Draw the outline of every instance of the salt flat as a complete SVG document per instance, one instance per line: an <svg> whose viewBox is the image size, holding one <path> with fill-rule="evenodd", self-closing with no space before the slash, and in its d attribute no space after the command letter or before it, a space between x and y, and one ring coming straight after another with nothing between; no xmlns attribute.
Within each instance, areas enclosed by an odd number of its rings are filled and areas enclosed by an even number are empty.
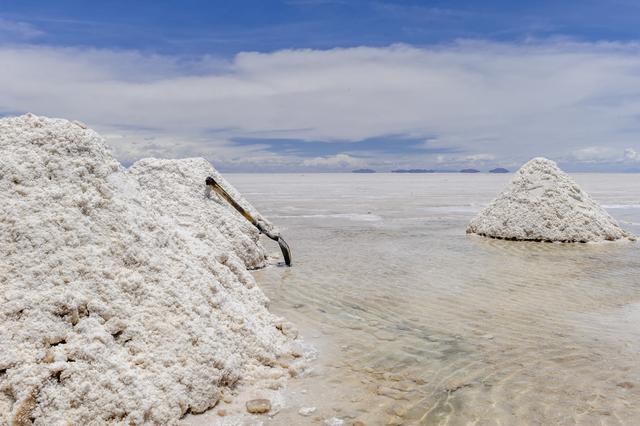
<svg viewBox="0 0 640 426"><path fill-rule="evenodd" d="M566 244L502 241L464 234L468 221L506 185L512 175L285 174L281 175L232 174L227 177L256 207L282 227L291 243L297 265L292 269L270 268L253 273L272 302L271 309L300 326L304 338L319 348L319 357L309 374L289 382L288 406L266 424L313 424L317 419L340 418L346 422L360 420L368 424L632 424L640 422L640 335L636 322L640 296L640 250L638 243ZM640 176L625 174L570 174L577 182L628 231L640 235ZM300 416L299 408L318 407L311 417ZM276 256L277 246L270 246Z"/></svg>

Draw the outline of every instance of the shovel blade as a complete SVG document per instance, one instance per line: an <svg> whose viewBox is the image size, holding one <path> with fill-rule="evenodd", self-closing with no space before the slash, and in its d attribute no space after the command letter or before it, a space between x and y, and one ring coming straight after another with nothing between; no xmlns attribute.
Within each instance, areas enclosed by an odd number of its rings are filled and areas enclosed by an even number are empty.
<svg viewBox="0 0 640 426"><path fill-rule="evenodd" d="M290 267L291 265L291 254L290 249L288 245L282 237L278 237L277 241L281 249L284 259L286 265Z"/></svg>

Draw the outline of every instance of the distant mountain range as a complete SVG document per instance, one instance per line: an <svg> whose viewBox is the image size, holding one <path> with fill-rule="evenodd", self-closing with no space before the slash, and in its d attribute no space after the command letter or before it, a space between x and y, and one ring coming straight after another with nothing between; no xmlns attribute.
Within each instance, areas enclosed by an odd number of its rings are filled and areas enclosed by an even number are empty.
<svg viewBox="0 0 640 426"><path fill-rule="evenodd" d="M482 171L475 169L471 168L467 168L459 171L451 170L425 169L399 169L391 170L391 173L418 174L427 173L479 173ZM376 170L372 169L364 168L362 169L357 169L352 171L352 173L376 173ZM504 168L499 167L493 169L488 172L490 173L509 173L510 171Z"/></svg>
<svg viewBox="0 0 640 426"><path fill-rule="evenodd" d="M425 169L398 169L390 171L393 173L433 173L437 172L435 170Z"/></svg>

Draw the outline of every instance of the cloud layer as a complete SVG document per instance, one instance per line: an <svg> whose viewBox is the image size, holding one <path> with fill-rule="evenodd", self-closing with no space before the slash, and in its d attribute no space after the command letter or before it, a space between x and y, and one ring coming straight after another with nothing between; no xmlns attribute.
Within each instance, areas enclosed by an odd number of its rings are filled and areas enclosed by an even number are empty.
<svg viewBox="0 0 640 426"><path fill-rule="evenodd" d="M638 166L640 145L640 46L633 44L551 42L516 44L500 44L475 41L425 48L397 45L384 48L357 48L322 50L286 50L269 53L242 52L229 60L144 55L136 52L25 46L0 46L0 111L7 113L30 111L39 114L79 119L104 133L118 156L126 162L144 156L205 156L227 170L304 170L308 168L339 170L361 165L381 168L408 167L514 166L533 156L545 155L576 166L597 160L618 169ZM370 149L359 149L358 141L387 138L389 145L402 138L421 142L424 151L383 150L373 143ZM320 142L340 146L340 152L319 156L304 149ZM283 139L299 147L291 152L270 150L269 140ZM251 139L251 144L233 142Z"/></svg>

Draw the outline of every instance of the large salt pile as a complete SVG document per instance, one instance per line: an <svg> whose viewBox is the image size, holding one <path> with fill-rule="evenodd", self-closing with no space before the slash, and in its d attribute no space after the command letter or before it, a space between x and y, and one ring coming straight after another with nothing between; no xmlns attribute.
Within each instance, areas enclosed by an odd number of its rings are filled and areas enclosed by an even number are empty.
<svg viewBox="0 0 640 426"><path fill-rule="evenodd" d="M586 193L580 189L578 185L552 161L544 158L534 158L524 165L515 175L508 187L470 222L467 232L496 238L520 240L567 242L586 242L623 239L635 239L632 235L621 229L614 219Z"/></svg>
<svg viewBox="0 0 640 426"><path fill-rule="evenodd" d="M283 381L288 373L279 357L286 357L291 338L283 335L281 322L267 311L267 300L246 269L264 265L266 256L257 231L233 210L205 191L204 178L217 172L204 160L141 160L128 172L112 157L99 135L78 123L29 115L0 119L0 424L105 424L174 423L187 412L200 412L215 405L224 390L237 382L247 384Z"/></svg>

